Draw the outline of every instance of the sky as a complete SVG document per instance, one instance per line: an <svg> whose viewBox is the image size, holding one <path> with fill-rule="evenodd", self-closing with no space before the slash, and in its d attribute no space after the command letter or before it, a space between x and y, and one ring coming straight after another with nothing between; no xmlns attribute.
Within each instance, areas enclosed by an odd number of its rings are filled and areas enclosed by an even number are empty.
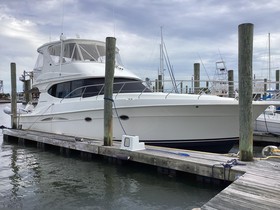
<svg viewBox="0 0 280 210"><path fill-rule="evenodd" d="M139 76L143 79L147 77L153 80L157 77L160 62L159 47L161 40L161 27L164 41L176 80L192 80L194 63L200 63L200 79L216 79L216 62L224 61L227 70L234 70L234 77L238 79L238 25L251 22L254 26L253 59L253 72L257 80L268 78L269 44L268 34L270 33L270 40L271 80L275 80L275 70L280 68L280 4L279 0L178 0L46 0L0 0L0 80L4 81L4 93L10 93L10 63L15 62L17 69L17 76L20 77L24 71L32 71L37 57L37 48L47 42L59 40L61 32L68 38L73 38L77 37L105 41L106 37L116 37L116 43L121 55L124 66ZM166 80L170 76L166 69L164 73ZM18 82L18 91L22 90L22 83Z"/></svg>

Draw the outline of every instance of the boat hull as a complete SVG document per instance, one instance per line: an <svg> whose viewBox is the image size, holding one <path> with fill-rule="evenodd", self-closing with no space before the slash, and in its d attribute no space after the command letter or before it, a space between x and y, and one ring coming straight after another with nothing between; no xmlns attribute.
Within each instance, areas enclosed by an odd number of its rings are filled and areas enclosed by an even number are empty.
<svg viewBox="0 0 280 210"><path fill-rule="evenodd" d="M262 114L256 119L255 124L254 130L259 132L270 133L276 135L280 135L280 114L276 113L272 114Z"/></svg>
<svg viewBox="0 0 280 210"><path fill-rule="evenodd" d="M239 134L238 103L231 104L209 105L210 104L200 105L179 103L175 101L174 104L163 101L152 102L150 101L146 102L123 100L116 100L113 112L113 139L119 141L122 139L122 135L126 134L139 136L140 141L144 142L151 145L190 149L215 152L228 152L231 148L237 142ZM104 119L103 100L89 101L82 102L78 101L69 103L57 103L47 108L41 109L41 112L21 115L19 122L23 129L27 129L86 138L103 140L104 130ZM257 109L255 118L263 111L264 107L260 106L254 109Z"/></svg>

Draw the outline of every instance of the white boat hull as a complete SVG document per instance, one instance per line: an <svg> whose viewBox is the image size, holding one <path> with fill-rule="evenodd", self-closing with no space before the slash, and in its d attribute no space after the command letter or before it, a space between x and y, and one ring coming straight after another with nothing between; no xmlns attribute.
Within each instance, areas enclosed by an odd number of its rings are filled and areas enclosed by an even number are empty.
<svg viewBox="0 0 280 210"><path fill-rule="evenodd" d="M237 140L239 135L238 102L234 103L224 103L211 105L211 101L206 101L203 106L203 100L200 100L200 105L193 104L179 97L173 100L163 99L154 100L146 98L140 99L127 98L115 100L117 111L114 108L113 115L113 138L120 141L124 134L139 136L139 140L148 144L195 149L205 147L201 150L213 151L213 148L206 148L210 145L217 147L214 151L227 152ZM23 129L27 129L59 134L75 136L84 138L97 139L103 140L104 130L104 113L103 109L104 101L101 99L83 99L74 99L64 100L60 103L54 103L48 106L36 107L36 112L21 115L19 122ZM265 109L263 105L253 107L255 111L254 119Z"/></svg>
<svg viewBox="0 0 280 210"><path fill-rule="evenodd" d="M280 135L280 114L276 113L272 114L262 114L257 118L255 122L255 126L254 130L259 132L270 133L276 135Z"/></svg>

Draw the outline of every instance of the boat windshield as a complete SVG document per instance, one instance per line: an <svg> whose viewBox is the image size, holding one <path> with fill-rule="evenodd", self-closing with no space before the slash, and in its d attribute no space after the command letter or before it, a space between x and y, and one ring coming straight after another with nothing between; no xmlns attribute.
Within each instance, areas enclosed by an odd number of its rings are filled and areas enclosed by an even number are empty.
<svg viewBox="0 0 280 210"><path fill-rule="evenodd" d="M84 79L72 81L65 82L53 85L48 91L49 94L55 97L60 98L68 98L83 97L83 98L95 96L104 94L104 85L105 79L103 78L91 78L89 79ZM128 93L151 92L151 90L142 83L144 82L138 80L122 78L114 78L113 92L116 93Z"/></svg>
<svg viewBox="0 0 280 210"><path fill-rule="evenodd" d="M79 61L86 62L94 62L105 63L105 54L106 56L105 47L105 43L101 42L63 42L63 44L59 43L53 45L48 48L48 51L52 60L55 64L60 64L60 61L62 64L67 63ZM116 65L118 65L122 66L122 64L118 51L118 49L116 49ZM63 52L61 56L61 51ZM62 57L61 61L60 57Z"/></svg>

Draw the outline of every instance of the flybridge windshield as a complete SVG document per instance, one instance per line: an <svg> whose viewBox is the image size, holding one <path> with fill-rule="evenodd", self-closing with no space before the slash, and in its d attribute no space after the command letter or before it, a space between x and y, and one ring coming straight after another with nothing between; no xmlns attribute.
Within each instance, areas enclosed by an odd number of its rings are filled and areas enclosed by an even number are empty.
<svg viewBox="0 0 280 210"><path fill-rule="evenodd" d="M60 64L61 49L63 53L61 63L68 63L77 61L90 62L94 62L105 63L105 42L103 46L100 42L100 44L92 43L76 43L70 42L72 43L63 43L63 45L59 44L54 45L49 47L48 51L52 59L55 64ZM118 51L116 51L116 65L122 65Z"/></svg>

